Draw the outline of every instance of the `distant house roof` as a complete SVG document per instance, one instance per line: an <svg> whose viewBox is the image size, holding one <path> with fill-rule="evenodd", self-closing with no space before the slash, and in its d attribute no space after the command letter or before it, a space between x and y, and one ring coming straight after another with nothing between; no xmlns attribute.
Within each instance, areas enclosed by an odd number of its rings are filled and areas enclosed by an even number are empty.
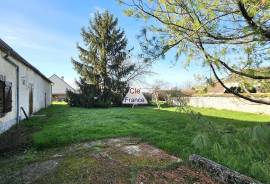
<svg viewBox="0 0 270 184"><path fill-rule="evenodd" d="M224 87L218 82L216 82L216 84L215 82L213 86L209 86L207 90L207 93L211 93L209 94L214 93L224 93L225 91Z"/></svg>
<svg viewBox="0 0 270 184"><path fill-rule="evenodd" d="M31 69L36 73L39 75L48 82L51 83L51 81L43 74L36 68L28 62L21 56L15 51L6 43L0 38L0 50L2 50L2 51L7 53L11 56L16 59L23 64Z"/></svg>
<svg viewBox="0 0 270 184"><path fill-rule="evenodd" d="M75 92L75 89L68 84L68 83L64 81L64 79L59 77L55 74L51 76L50 79L53 83L52 90L52 94L62 95L66 94L66 90L70 90Z"/></svg>
<svg viewBox="0 0 270 184"><path fill-rule="evenodd" d="M195 94L195 90L194 90L190 88L185 88L187 89L183 89L180 91L184 94L183 95L187 96L191 96Z"/></svg>

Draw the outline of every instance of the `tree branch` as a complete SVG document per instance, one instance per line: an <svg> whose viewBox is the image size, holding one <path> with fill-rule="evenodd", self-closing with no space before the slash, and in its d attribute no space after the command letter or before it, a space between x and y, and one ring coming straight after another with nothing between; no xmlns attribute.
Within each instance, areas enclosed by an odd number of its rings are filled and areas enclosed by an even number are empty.
<svg viewBox="0 0 270 184"><path fill-rule="evenodd" d="M238 6L241 13L247 22L250 26L251 27L256 31L259 31L262 35L263 36L269 40L270 40L270 32L269 30L265 30L254 22L253 17L250 16L247 11L244 5L241 1L241 0L238 1Z"/></svg>
<svg viewBox="0 0 270 184"><path fill-rule="evenodd" d="M214 59L212 56L208 55L208 56L216 61L217 61L223 66L231 72L236 74L242 76L254 79L262 80L263 79L270 79L270 76L254 75L253 75L239 71L236 70L231 67L221 60L219 59Z"/></svg>
<svg viewBox="0 0 270 184"><path fill-rule="evenodd" d="M213 61L211 61L210 64L210 66L213 72L215 77L220 84L221 84L224 89L225 89L230 93L238 97L242 98L251 102L262 104L270 105L270 101L268 101L257 99L251 98L238 93L232 90L226 86L218 76L213 65ZM211 60L212 59L208 57L210 57L206 52L202 44L202 42L199 42L199 46L203 52L207 60ZM200 37L198 37L199 39L200 41Z"/></svg>

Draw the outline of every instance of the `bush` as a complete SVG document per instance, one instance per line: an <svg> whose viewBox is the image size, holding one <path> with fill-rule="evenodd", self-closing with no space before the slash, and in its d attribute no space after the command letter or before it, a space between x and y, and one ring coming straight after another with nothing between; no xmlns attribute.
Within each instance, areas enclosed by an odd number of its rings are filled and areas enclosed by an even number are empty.
<svg viewBox="0 0 270 184"><path fill-rule="evenodd" d="M231 93L231 91L235 93L243 93L243 89L242 91L241 87L234 86L229 88L231 90L227 91L229 90L225 90L225 93Z"/></svg>
<svg viewBox="0 0 270 184"><path fill-rule="evenodd" d="M77 85L78 85L80 89L81 90L77 92L69 91L66 92L67 96L66 101L70 106L77 107L91 108L94 107L109 107L113 105L116 106L121 106L122 104L122 100L124 96L128 90L128 88L122 88L123 90L117 93L113 93L112 91L102 91L95 85L86 83L82 78L79 82L77 80Z"/></svg>
<svg viewBox="0 0 270 184"><path fill-rule="evenodd" d="M109 107L111 104L110 98L105 98L99 95L100 93L96 86L91 84L86 83L85 80L81 79L79 83L77 80L77 84L80 88L80 90L79 92L75 92L67 90L66 95L67 93L67 97L66 101L70 106L77 107L91 108L92 107ZM108 96L111 96L109 93Z"/></svg>
<svg viewBox="0 0 270 184"><path fill-rule="evenodd" d="M70 91L67 91L67 100L66 100L69 105L75 107L83 107L87 108L94 107L94 97L89 96L89 97L86 96L82 94L78 94Z"/></svg>

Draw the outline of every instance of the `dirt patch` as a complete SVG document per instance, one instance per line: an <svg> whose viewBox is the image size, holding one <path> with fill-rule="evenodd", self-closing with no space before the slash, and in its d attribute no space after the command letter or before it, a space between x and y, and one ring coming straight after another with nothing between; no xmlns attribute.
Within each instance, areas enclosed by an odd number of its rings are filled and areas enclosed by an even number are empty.
<svg viewBox="0 0 270 184"><path fill-rule="evenodd" d="M5 132L0 135L0 156L2 155L11 154L17 152L26 150L32 143L32 139L30 135L31 130L25 126L20 124L17 124L10 129L10 130ZM19 136L19 140L18 138Z"/></svg>
<svg viewBox="0 0 270 184"><path fill-rule="evenodd" d="M190 168L186 166L179 166L179 167L169 170L156 171L150 170L142 170L138 175L136 181L137 184L158 184L156 183L165 184L214 184L218 182L213 181L207 174L200 171L197 171Z"/></svg>
<svg viewBox="0 0 270 184"><path fill-rule="evenodd" d="M211 184L216 183L206 174L192 169L184 164L180 158L170 155L164 151L145 143L141 143L140 140L131 138L117 138L99 141L95 141L72 145L61 149L49 150L37 153L38 156L27 165L29 156L19 160L8 162L7 168L14 167L15 163L19 165L17 170L13 172L4 172L4 175L0 172L0 180L6 183L48 184L52 183L57 184L63 183L68 184L87 184L91 183L96 184L122 184L135 183L139 184L156 183L181 183L185 184L194 183L202 183ZM2 176L12 176L7 180Z"/></svg>
<svg viewBox="0 0 270 184"><path fill-rule="evenodd" d="M142 143L142 144L133 145L129 145L121 147L122 150L126 153L130 155L139 156L155 157L161 160L169 160L176 161L180 162L181 160L181 159L174 156L170 155L163 151L155 147L148 144L146 144Z"/></svg>

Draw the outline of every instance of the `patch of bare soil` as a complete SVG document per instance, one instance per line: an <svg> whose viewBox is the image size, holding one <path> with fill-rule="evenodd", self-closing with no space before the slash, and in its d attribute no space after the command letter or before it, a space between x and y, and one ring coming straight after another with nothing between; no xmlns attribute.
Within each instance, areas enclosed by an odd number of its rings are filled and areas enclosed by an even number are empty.
<svg viewBox="0 0 270 184"><path fill-rule="evenodd" d="M180 166L171 170L154 171L152 170L142 170L138 175L136 179L136 183L139 184L190 184L213 184L217 183L205 173L198 171L192 169L186 166Z"/></svg>
<svg viewBox="0 0 270 184"><path fill-rule="evenodd" d="M25 157L18 157L24 159L11 161L6 167L8 168L18 168L15 172L7 172L3 175L0 171L0 183L4 183L50 184L125 184L131 183L144 184L172 184L176 183L185 184L197 183L208 184L212 184L216 183L213 179L203 172L196 171L184 164L180 158L167 154L166 152L148 144L139 142L141 140L130 138L117 138L99 141L95 141L72 145L61 149L49 150L37 154L28 166Z"/></svg>
<svg viewBox="0 0 270 184"><path fill-rule="evenodd" d="M20 124L17 124L10 129L10 130L5 132L0 135L0 156L25 150L31 145L32 141L31 135L30 132L33 131L26 127Z"/></svg>

